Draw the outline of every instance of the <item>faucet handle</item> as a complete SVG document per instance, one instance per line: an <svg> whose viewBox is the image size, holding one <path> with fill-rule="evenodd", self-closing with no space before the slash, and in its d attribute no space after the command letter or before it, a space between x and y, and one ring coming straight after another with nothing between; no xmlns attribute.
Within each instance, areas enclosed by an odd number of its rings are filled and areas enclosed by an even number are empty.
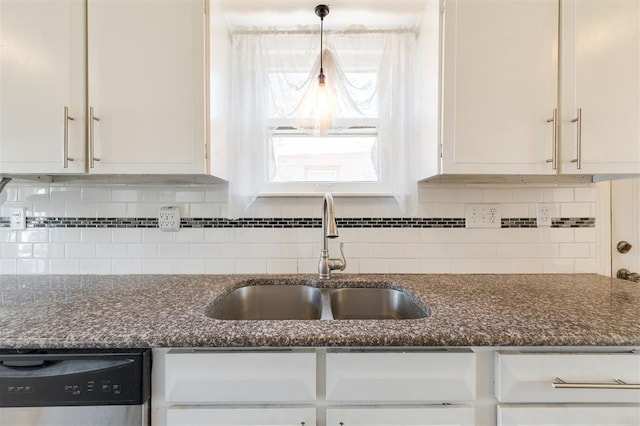
<svg viewBox="0 0 640 426"><path fill-rule="evenodd" d="M344 243L341 242L339 246L341 254L341 258L335 258L329 259L329 266L330 270L338 270L343 271L346 267L346 260L343 249Z"/></svg>

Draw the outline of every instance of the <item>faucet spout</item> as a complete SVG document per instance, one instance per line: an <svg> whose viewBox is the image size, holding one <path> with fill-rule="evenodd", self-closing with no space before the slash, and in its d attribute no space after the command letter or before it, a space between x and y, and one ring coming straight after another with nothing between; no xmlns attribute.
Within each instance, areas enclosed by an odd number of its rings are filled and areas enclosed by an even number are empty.
<svg viewBox="0 0 640 426"><path fill-rule="evenodd" d="M319 278L322 279L326 279L330 278L331 270L344 270L346 266L342 245L340 247L342 258L335 259L331 259L329 255L328 244L328 238L338 238L338 232L334 209L334 203L332 195L328 193L324 195L323 202L322 229L322 241L323 241L321 254L318 266Z"/></svg>

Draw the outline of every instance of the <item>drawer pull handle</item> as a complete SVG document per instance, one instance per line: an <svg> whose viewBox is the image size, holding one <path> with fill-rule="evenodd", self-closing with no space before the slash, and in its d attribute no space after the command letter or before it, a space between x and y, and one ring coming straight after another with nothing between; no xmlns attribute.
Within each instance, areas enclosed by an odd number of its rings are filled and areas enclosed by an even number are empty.
<svg viewBox="0 0 640 426"><path fill-rule="evenodd" d="M620 379L616 379L611 383L568 383L563 380L557 377L552 384L553 388L558 389L621 389L640 390L640 384L633 384L627 383Z"/></svg>

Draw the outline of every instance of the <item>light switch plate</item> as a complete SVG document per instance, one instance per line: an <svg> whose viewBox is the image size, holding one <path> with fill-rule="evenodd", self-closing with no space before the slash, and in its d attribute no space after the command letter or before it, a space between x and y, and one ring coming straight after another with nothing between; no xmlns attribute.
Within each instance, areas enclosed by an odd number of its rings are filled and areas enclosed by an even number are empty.
<svg viewBox="0 0 640 426"><path fill-rule="evenodd" d="M501 209L499 204L466 204L466 211L465 224L466 228L501 228Z"/></svg>
<svg viewBox="0 0 640 426"><path fill-rule="evenodd" d="M175 232L179 231L180 227L180 222L181 218L180 213L180 208L173 206L164 206L159 208L158 215L158 226L161 231L170 232Z"/></svg>
<svg viewBox="0 0 640 426"><path fill-rule="evenodd" d="M12 208L10 211L10 229L15 230L26 230L26 208L21 207L19 208Z"/></svg>

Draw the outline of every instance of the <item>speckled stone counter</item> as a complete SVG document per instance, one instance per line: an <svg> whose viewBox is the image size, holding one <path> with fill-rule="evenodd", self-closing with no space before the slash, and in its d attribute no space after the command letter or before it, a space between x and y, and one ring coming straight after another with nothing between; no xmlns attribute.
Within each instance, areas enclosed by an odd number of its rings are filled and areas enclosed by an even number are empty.
<svg viewBox="0 0 640 426"><path fill-rule="evenodd" d="M331 281L317 281L314 276L196 275L51 276L0 276L0 348L160 347L351 346L524 346L533 345L556 346L640 346L640 285L592 274L564 275L353 275L335 274ZM206 308L234 289L259 278L305 278L310 286L367 286L403 288L430 308L432 314L424 319L392 320L221 321L204 316Z"/></svg>

